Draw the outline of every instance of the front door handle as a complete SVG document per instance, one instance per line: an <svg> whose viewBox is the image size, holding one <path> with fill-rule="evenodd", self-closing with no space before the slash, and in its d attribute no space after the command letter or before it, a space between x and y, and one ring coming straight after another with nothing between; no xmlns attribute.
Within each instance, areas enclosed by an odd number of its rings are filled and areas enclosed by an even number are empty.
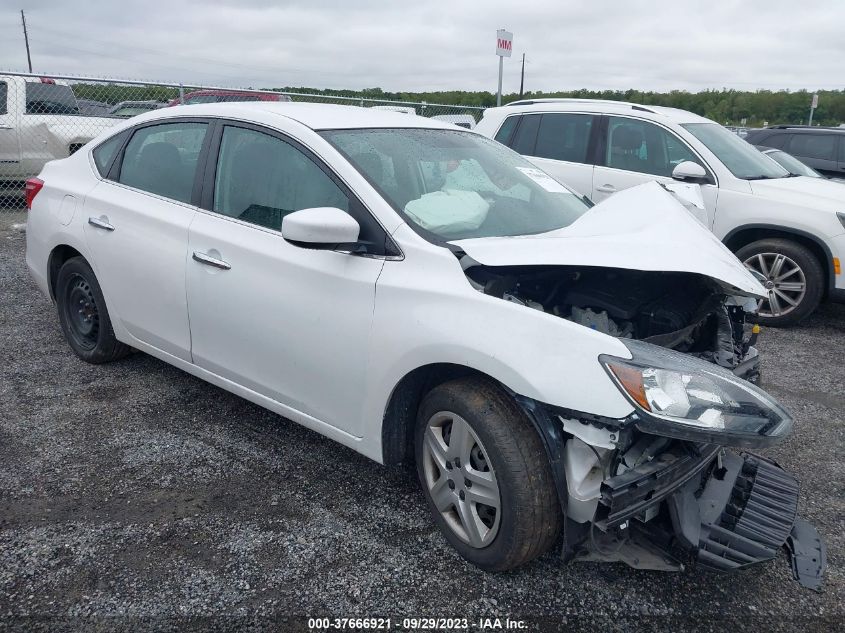
<svg viewBox="0 0 845 633"><path fill-rule="evenodd" d="M89 217L88 222L92 226L109 231L114 231L115 227L105 220L99 218L93 217Z"/></svg>
<svg viewBox="0 0 845 633"><path fill-rule="evenodd" d="M597 191L607 193L614 193L617 191L616 187L610 184L605 184L603 185L595 187Z"/></svg>
<svg viewBox="0 0 845 633"><path fill-rule="evenodd" d="M0 124L0 130L9 130L13 129L11 126L3 124Z"/></svg>
<svg viewBox="0 0 845 633"><path fill-rule="evenodd" d="M192 257L197 262L223 270L230 270L232 266L223 260L213 257L205 253L194 251Z"/></svg>

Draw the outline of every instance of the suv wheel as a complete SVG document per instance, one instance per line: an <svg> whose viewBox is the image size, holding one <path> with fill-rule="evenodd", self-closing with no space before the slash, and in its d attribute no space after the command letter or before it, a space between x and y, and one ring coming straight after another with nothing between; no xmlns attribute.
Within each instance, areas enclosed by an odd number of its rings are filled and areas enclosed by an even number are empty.
<svg viewBox="0 0 845 633"><path fill-rule="evenodd" d="M737 251L737 256L747 268L766 278L763 282L769 293L768 298L760 301L758 314L760 323L773 326L786 326L795 324L813 312L819 304L823 295L825 275L820 263L813 253L803 245L784 239L773 238L760 240L747 245Z"/></svg>
<svg viewBox="0 0 845 633"><path fill-rule="evenodd" d="M84 361L96 364L116 360L125 356L130 352L131 348L120 342L115 337L102 293L93 271L88 263L81 257L74 257L65 262L59 271L55 286L55 293L60 323L66 339L76 355Z"/></svg>
<svg viewBox="0 0 845 633"><path fill-rule="evenodd" d="M448 541L466 560L487 571L500 571L517 567L548 551L554 544L560 531L562 518L551 470L541 441L530 421L510 396L492 382L477 377L443 383L427 394L419 408L416 432L416 451L417 471L433 517Z"/></svg>

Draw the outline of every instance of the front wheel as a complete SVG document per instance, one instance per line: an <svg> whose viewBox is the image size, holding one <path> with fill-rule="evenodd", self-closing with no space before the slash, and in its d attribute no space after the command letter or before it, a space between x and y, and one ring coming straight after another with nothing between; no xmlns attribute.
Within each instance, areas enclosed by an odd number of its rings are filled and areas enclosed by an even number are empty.
<svg viewBox="0 0 845 633"><path fill-rule="evenodd" d="M824 293L824 284L825 276L821 264L812 252L801 244L786 239L772 238L757 241L747 245L738 250L736 254L746 267L757 275L768 291L768 297L760 302L758 312L760 323L772 326L787 326L796 324L814 311L819 304Z"/></svg>
<svg viewBox="0 0 845 633"><path fill-rule="evenodd" d="M554 545L562 526L562 518L550 465L540 439L527 416L506 392L490 381L478 378L466 378L444 383L427 394L419 408L416 432L416 458L418 474L433 518L448 541L466 560L487 571L501 571L519 566L546 552Z"/></svg>

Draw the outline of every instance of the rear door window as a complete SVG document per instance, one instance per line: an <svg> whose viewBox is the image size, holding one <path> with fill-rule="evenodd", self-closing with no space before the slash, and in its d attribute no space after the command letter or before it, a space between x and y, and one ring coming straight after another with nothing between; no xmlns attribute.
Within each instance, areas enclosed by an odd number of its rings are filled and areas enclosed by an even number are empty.
<svg viewBox="0 0 845 633"><path fill-rule="evenodd" d="M835 160L834 156L835 154L836 137L832 134L796 134L790 144L789 152L797 156L822 160Z"/></svg>
<svg viewBox="0 0 845 633"><path fill-rule="evenodd" d="M0 115L7 114L8 110L7 106L8 90L6 82L0 82Z"/></svg>
<svg viewBox="0 0 845 633"><path fill-rule="evenodd" d="M537 135L535 151L533 155L538 157L580 163L586 163L590 132L594 116L586 114L545 114L541 115L541 119Z"/></svg>
<svg viewBox="0 0 845 633"><path fill-rule="evenodd" d="M180 122L149 126L136 130L126 147L118 179L120 183L181 202L190 203L196 174L198 159L206 134L208 124L199 122Z"/></svg>
<svg viewBox="0 0 845 633"><path fill-rule="evenodd" d="M517 153L524 155L534 155L535 148L537 137L542 115L536 114L522 116L520 124L515 133L511 146Z"/></svg>

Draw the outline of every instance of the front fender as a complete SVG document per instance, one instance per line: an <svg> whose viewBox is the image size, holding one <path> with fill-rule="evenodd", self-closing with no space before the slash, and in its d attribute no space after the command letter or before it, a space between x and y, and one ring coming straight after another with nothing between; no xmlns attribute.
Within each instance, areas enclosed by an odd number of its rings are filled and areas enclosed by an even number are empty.
<svg viewBox="0 0 845 633"><path fill-rule="evenodd" d="M612 418L622 418L633 412L633 407L612 382L597 359L602 353L630 359L630 353L619 340L558 317L483 294L471 288L455 259L449 254L442 267L435 261L422 266L408 266L409 261L386 263L378 283L373 325L373 344L368 366L368 396L364 411L365 433L376 435L379 429L367 426L380 423L392 392L401 379L415 369L431 364L446 363L468 367L493 378L517 394L544 403Z"/></svg>

